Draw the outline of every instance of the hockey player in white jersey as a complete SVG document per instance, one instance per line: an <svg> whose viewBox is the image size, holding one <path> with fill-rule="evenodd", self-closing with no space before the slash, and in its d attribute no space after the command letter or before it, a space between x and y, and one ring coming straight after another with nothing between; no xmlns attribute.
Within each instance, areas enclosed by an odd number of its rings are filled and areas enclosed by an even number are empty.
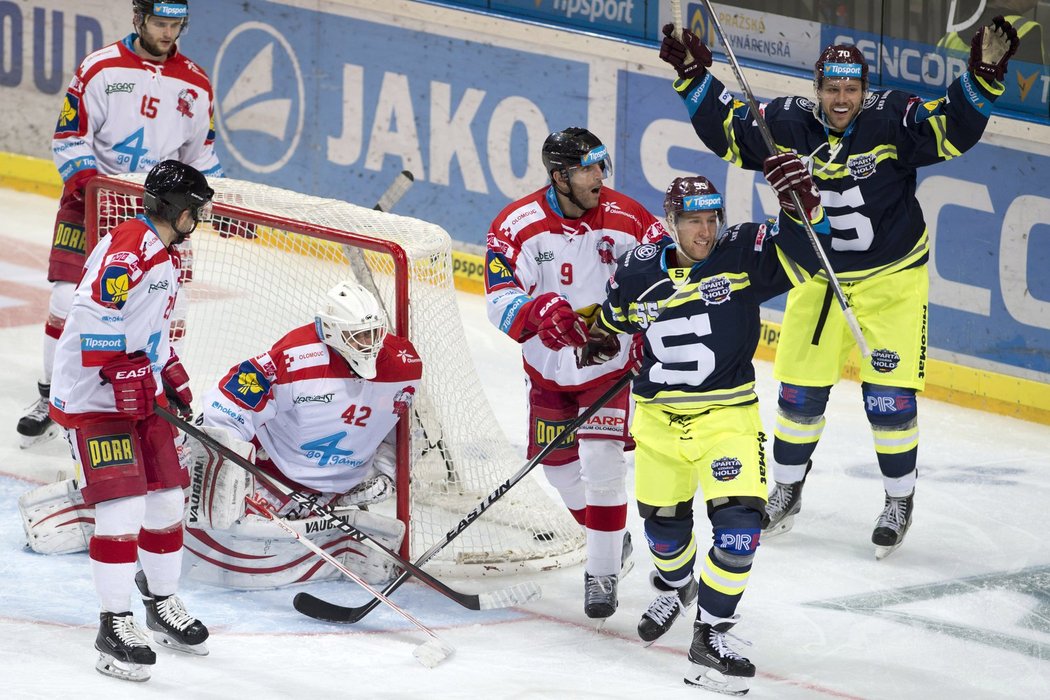
<svg viewBox="0 0 1050 700"><path fill-rule="evenodd" d="M547 186L505 207L493 221L487 236L486 285L488 317L499 329L521 344L528 385L529 419L528 456L534 456L568 423L600 396L627 371L631 352L632 336L612 336L609 361L600 366L577 368L574 347L586 344L589 323L605 295L605 285L615 269L615 259L643 242L658 240L665 232L659 221L634 200L602 185L612 166L607 149L595 135L583 128L571 128L550 134L542 147L542 158L550 180ZM625 389L543 461L545 474L588 537L584 607L587 617L602 619L611 616L617 608L617 585L623 564L630 561L630 537L626 529L625 446L633 447L628 434L629 392Z"/></svg>
<svg viewBox="0 0 1050 700"><path fill-rule="evenodd" d="M184 493L190 477L177 458L173 430L154 413L154 403L168 404L162 385L168 384L187 405L191 399L186 373L169 344L168 324L177 291L178 271L170 255L173 246L187 237L201 220L209 218L212 192L203 174L191 167L170 159L155 166L146 178L144 193L145 214L118 225L89 255L84 276L75 291L65 330L57 345L50 399L50 416L66 429L77 470L76 484L84 504L94 507L94 530L89 539L89 560L101 609L100 626L95 645L101 656L95 667L104 674L130 680L145 681L156 658L143 631L135 623L128 603L136 585L147 608L146 620L157 641L180 651L203 656L208 630L188 613L176 593L181 574ZM143 569L136 574L136 559Z"/></svg>
<svg viewBox="0 0 1050 700"><path fill-rule="evenodd" d="M73 290L81 279L86 257L84 187L93 176L146 172L163 160L172 159L187 163L210 178L224 174L213 147L213 91L206 72L178 51L175 43L189 22L188 0L161 2L132 0L134 33L87 56L78 68L66 92L52 142L53 160L65 184L54 230L48 273L52 288L44 331L43 371L38 386L40 397L19 420L17 427L24 448L58 433L48 416L47 403L55 349L72 302ZM173 317L177 319L183 311L181 302ZM172 324L178 334L179 322Z"/></svg>
<svg viewBox="0 0 1050 700"><path fill-rule="evenodd" d="M395 476L394 432L399 419L409 411L422 374L422 362L409 340L388 333L386 314L377 299L359 283L344 282L331 289L314 321L291 331L262 354L238 363L205 397L200 421L207 432L295 490L319 495L319 503L331 505L340 516L395 551L405 535L403 522L362 508L393 496ZM257 478L206 450L201 450L194 466L187 530L187 576L210 584L242 589L269 588L339 577L341 572L308 553L302 544L270 520L250 511L244 502L247 495L261 496L278 515L372 584L384 583L397 574L390 556L353 539Z"/></svg>

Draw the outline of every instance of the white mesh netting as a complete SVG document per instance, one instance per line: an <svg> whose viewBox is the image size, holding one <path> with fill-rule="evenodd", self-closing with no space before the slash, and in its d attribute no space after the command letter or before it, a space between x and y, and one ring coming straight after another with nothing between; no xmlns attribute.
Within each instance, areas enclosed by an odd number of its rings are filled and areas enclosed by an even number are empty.
<svg viewBox="0 0 1050 700"><path fill-rule="evenodd" d="M436 225L343 202L231 179L214 179L216 213L225 220L200 225L192 237L192 281L183 288L188 299L187 332L179 350L198 398L236 363L263 352L288 331L311 320L325 292L341 280L353 278L378 291L394 323L398 313L395 301L394 264L391 255L323 239L309 228L318 226L397 244L408 258L408 309L410 338L424 360L424 382L415 404L411 449L411 506L408 524L413 559L429 549L496 487L521 468L523 461L510 447L482 391L460 319L452 277L451 241L447 233ZM462 574L505 573L521 568L548 568L582 561L584 540L581 530L561 504L555 504L535 480L536 471L511 490L431 561L438 567ZM142 176L124 176L121 184L99 190L99 235L139 212ZM131 194L118 192L126 182L135 186ZM230 205L245 213L233 215L221 205ZM279 226L257 223L274 217Z"/></svg>

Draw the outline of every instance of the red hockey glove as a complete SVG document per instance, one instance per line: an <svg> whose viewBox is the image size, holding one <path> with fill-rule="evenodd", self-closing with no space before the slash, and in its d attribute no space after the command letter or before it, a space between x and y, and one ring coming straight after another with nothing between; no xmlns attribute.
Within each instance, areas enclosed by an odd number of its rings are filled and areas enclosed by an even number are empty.
<svg viewBox="0 0 1050 700"><path fill-rule="evenodd" d="M585 344L576 348L576 360L578 368L602 364L611 360L619 354L621 347L620 341L617 335L606 333L602 331L592 331Z"/></svg>
<svg viewBox="0 0 1050 700"><path fill-rule="evenodd" d="M791 197L791 192L798 194L808 219L812 222L815 212L821 205L820 193L805 165L796 153L790 152L768 157L763 164L763 171L766 179L776 192L781 206L788 213L799 217Z"/></svg>
<svg viewBox="0 0 1050 700"><path fill-rule="evenodd" d="M680 39L674 36L674 24L666 24L662 29L664 36L661 44L659 58L673 66L681 79L685 80L696 78L703 78L712 63L712 56L711 52L701 39L688 30L684 30Z"/></svg>
<svg viewBox="0 0 1050 700"><path fill-rule="evenodd" d="M188 374L173 349L170 358L161 371L162 386L169 402L183 420L188 421L192 419L192 412L191 405L193 397L189 384Z"/></svg>
<svg viewBox="0 0 1050 700"><path fill-rule="evenodd" d="M112 384L117 411L126 415L134 420L142 420L153 414L156 391L156 385L148 356L144 352L140 351L107 362L99 371L103 384Z"/></svg>
<svg viewBox="0 0 1050 700"><path fill-rule="evenodd" d="M585 323L564 298L552 292L541 295L532 301L526 323L526 329L534 328L544 346L552 350L559 350L568 346L580 346L587 342L587 327Z"/></svg>
<svg viewBox="0 0 1050 700"><path fill-rule="evenodd" d="M1012 25L1001 16L996 16L992 21L992 25L979 29L972 38L968 67L972 74L989 80L1002 81L1005 76L1008 61L1017 51L1019 44L1019 37Z"/></svg>

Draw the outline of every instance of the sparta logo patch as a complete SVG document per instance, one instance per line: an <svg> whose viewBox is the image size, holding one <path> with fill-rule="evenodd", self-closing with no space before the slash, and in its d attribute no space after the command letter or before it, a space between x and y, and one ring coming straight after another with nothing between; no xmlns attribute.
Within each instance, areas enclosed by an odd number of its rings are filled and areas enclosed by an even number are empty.
<svg viewBox="0 0 1050 700"><path fill-rule="evenodd" d="M874 174L877 166L876 160L873 154L852 155L846 163L851 175L858 180L867 178Z"/></svg>
<svg viewBox="0 0 1050 700"><path fill-rule="evenodd" d="M711 465L712 474L716 480L724 482L733 480L742 472L742 464L739 459L732 457L724 457L714 460Z"/></svg>
<svg viewBox="0 0 1050 700"><path fill-rule="evenodd" d="M731 295L731 288L730 281L724 276L715 277L703 280L700 284L699 290L702 300L709 305L716 305L721 304L729 300Z"/></svg>
<svg viewBox="0 0 1050 700"><path fill-rule="evenodd" d="M889 373L896 369L900 363L900 355L894 351L886 349L876 349L872 351L870 360L872 368L881 373Z"/></svg>

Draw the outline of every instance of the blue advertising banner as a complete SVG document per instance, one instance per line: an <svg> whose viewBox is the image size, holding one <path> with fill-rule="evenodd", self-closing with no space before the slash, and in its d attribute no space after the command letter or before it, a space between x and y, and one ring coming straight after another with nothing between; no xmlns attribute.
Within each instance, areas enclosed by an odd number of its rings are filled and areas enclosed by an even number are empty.
<svg viewBox="0 0 1050 700"><path fill-rule="evenodd" d="M640 0L492 0L489 4L492 10L520 17L538 19L565 26L640 39L655 38L659 31L658 23L659 2Z"/></svg>

